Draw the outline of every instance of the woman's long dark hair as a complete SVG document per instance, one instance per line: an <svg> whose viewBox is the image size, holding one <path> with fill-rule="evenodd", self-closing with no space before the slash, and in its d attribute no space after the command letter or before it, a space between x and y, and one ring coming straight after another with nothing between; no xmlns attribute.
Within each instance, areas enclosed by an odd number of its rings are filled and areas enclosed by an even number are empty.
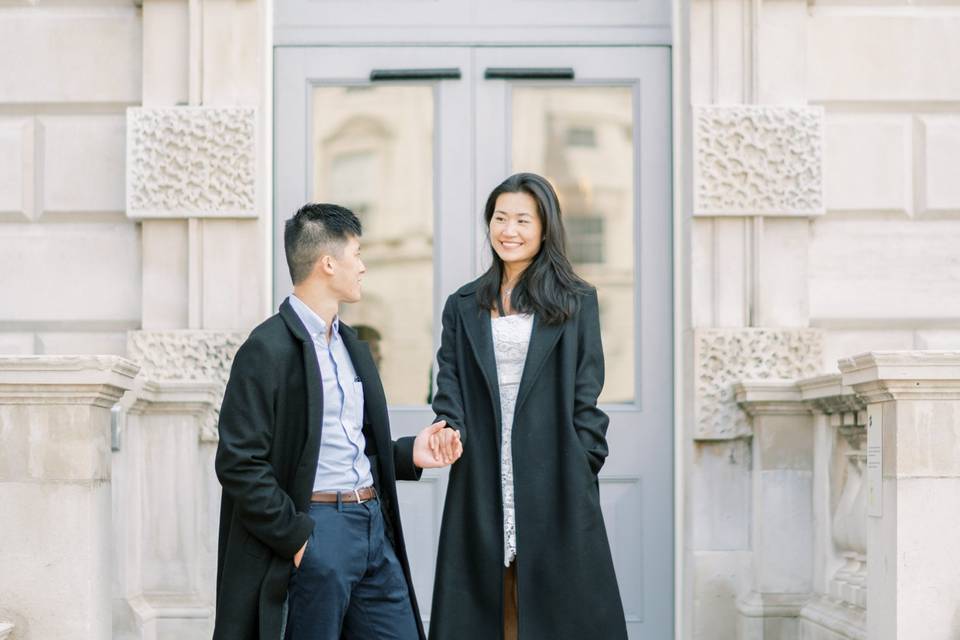
<svg viewBox="0 0 960 640"><path fill-rule="evenodd" d="M536 313L546 324L560 324L576 313L579 306L579 294L589 289L589 285L576 275L566 255L565 235L558 198L552 186L544 177L531 173L517 173L506 179L492 191L487 200L484 215L488 231L498 197L504 193L526 193L536 201L543 237L540 249L530 265L526 268L511 293L510 302L512 308L522 313ZM477 293L479 306L487 310L497 309L505 266L491 244L492 266L481 276Z"/></svg>

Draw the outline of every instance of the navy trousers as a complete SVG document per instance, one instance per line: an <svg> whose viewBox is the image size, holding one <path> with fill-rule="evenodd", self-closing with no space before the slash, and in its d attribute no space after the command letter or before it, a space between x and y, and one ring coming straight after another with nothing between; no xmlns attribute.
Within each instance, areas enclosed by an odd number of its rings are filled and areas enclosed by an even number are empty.
<svg viewBox="0 0 960 640"><path fill-rule="evenodd" d="M393 548L385 534L383 516L378 499L361 503L312 504L310 513L315 525L299 567L293 570L288 589L288 614L284 640L419 640L406 580Z"/></svg>

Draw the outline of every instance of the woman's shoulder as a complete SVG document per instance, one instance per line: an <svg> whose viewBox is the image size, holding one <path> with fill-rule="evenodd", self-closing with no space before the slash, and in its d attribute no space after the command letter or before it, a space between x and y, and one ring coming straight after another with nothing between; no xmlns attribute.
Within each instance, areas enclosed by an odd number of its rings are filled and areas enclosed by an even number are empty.
<svg viewBox="0 0 960 640"><path fill-rule="evenodd" d="M462 296L466 297L475 294L481 283L483 276L481 276L461 286L453 295L456 296Z"/></svg>
<svg viewBox="0 0 960 640"><path fill-rule="evenodd" d="M482 280L482 276L463 285L451 294L447 299L448 303L452 303L456 304L460 298L467 298L476 294L477 291L480 286Z"/></svg>
<svg viewBox="0 0 960 640"><path fill-rule="evenodd" d="M579 312L581 315L584 311L596 313L598 308L598 296L596 287L591 284L584 281L576 291Z"/></svg>

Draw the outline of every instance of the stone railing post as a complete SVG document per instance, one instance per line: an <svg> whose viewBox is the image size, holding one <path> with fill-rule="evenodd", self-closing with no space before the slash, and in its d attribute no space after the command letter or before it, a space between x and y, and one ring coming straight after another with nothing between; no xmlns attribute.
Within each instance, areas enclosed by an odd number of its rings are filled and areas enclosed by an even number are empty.
<svg viewBox="0 0 960 640"><path fill-rule="evenodd" d="M0 608L15 626L15 633L32 638L78 638L101 640L111 639L111 408L132 385L139 368L127 360L112 356L64 356L42 357L0 356L0 504L3 512L0 523Z"/></svg>
<svg viewBox="0 0 960 640"><path fill-rule="evenodd" d="M866 640L866 513L864 496L865 430L865 405L851 388L843 385L840 374L831 374L798 381L803 399L814 412L814 476L813 493L814 537L813 596L801 611L800 637L806 640Z"/></svg>
<svg viewBox="0 0 960 640"><path fill-rule="evenodd" d="M812 514L813 434L811 410L802 400L800 391L794 380L744 381L735 387L737 401L752 418L753 440L752 558L753 571L751 592L738 601L738 640L785 639L798 639L798 617L811 592L813 519Z"/></svg>
<svg viewBox="0 0 960 640"><path fill-rule="evenodd" d="M163 382L145 381L137 391L136 400L127 413L120 449L115 455L117 474L114 505L119 544L116 556L117 585L114 625L138 638L161 639L209 638L212 630L214 568L207 566L216 553L207 548L210 520L208 497L208 457L201 448L204 434L211 430L220 387L214 382L192 381Z"/></svg>
<svg viewBox="0 0 960 640"><path fill-rule="evenodd" d="M960 527L960 352L874 352L839 361L844 384L852 387L867 403L867 457L865 474L867 503L867 635L870 640L946 640L960 637L960 551L956 538Z"/></svg>

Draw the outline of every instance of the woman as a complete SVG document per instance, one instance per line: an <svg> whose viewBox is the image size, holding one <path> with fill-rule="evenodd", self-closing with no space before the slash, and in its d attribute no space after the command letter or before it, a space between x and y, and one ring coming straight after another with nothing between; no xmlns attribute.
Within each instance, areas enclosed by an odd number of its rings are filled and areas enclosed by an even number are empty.
<svg viewBox="0 0 960 640"><path fill-rule="evenodd" d="M430 629L431 639L614 640L627 637L624 616L599 501L597 475L608 452L605 436L609 418L596 406L604 375L596 291L575 275L566 255L558 197L546 179L526 172L509 177L490 194L484 210L494 262L486 273L449 297L444 308L437 391L432 405L438 417L459 433L464 455L451 469L441 530ZM444 430L440 448L458 448L455 431Z"/></svg>

